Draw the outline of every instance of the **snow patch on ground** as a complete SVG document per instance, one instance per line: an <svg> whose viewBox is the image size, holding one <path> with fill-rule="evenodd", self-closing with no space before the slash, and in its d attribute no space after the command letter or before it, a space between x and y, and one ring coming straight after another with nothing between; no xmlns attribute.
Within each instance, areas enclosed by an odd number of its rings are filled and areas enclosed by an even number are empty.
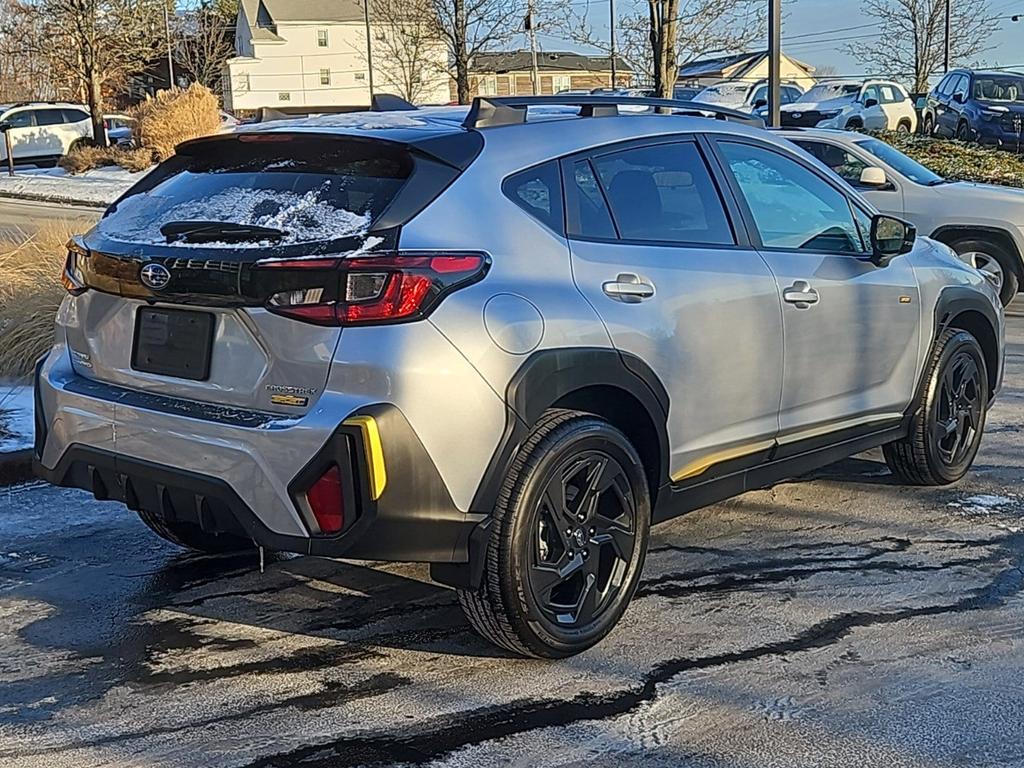
<svg viewBox="0 0 1024 768"><path fill-rule="evenodd" d="M947 507L955 509L957 514L964 517L1013 517L1020 514L1022 502L1020 498L1009 495L987 494L977 494L952 502L947 503ZM994 520L993 524L997 527L1013 533L1019 533L1022 529L1021 525Z"/></svg>
<svg viewBox="0 0 1024 768"><path fill-rule="evenodd" d="M152 206L146 203L146 196L128 200L118 207L117 223L106 232L103 221L98 227L106 236L123 242L168 245L166 237L160 231L165 224L176 221L197 221L218 222L272 228L286 233L281 238L272 242L226 242L204 243L204 247L251 248L329 240L362 235L370 225L370 216L339 208L322 199L332 182L328 181L319 187L301 194L285 190L258 189L231 187L207 196L185 201L166 210L158 218L153 218ZM192 243L180 241L169 245L195 247Z"/></svg>
<svg viewBox="0 0 1024 768"><path fill-rule="evenodd" d="M14 385L0 384L0 454L32 448L34 433L34 405L33 388L28 385Z"/></svg>
<svg viewBox="0 0 1024 768"><path fill-rule="evenodd" d="M30 199L99 205L110 205L130 187L144 176L148 171L134 173L118 167L104 167L73 176L58 168L16 170L16 176L11 177L4 173L0 174L0 195L20 197Z"/></svg>

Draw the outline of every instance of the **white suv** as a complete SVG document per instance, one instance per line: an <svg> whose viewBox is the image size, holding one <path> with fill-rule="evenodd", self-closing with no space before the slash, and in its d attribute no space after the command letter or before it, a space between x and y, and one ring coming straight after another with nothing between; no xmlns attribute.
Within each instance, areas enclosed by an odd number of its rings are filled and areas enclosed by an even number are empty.
<svg viewBox="0 0 1024 768"><path fill-rule="evenodd" d="M77 145L91 140L93 133L90 116L87 108L81 105L66 103L26 103L0 107L0 124L7 124L15 162L53 162L67 154ZM6 143L0 139L0 160L7 162Z"/></svg>
<svg viewBox="0 0 1024 768"><path fill-rule="evenodd" d="M897 83L884 80L828 80L819 82L796 101L781 107L781 123L783 127L813 127L852 130L890 130L911 133L916 130L918 120L916 110L905 89Z"/></svg>

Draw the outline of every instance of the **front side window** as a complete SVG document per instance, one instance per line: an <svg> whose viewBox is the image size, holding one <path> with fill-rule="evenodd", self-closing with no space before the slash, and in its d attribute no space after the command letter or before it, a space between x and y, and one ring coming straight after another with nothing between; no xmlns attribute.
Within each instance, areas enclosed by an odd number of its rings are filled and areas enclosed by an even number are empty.
<svg viewBox="0 0 1024 768"><path fill-rule="evenodd" d="M953 92L954 97L958 95L966 97L968 86L968 77L961 75L955 84Z"/></svg>
<svg viewBox="0 0 1024 768"><path fill-rule="evenodd" d="M12 128L23 128L35 126L35 119L33 110L24 110L13 114L7 117L6 120Z"/></svg>
<svg viewBox="0 0 1024 768"><path fill-rule="evenodd" d="M865 104L872 99L881 104L881 97L878 86L873 85L866 88L865 89L860 99L861 103Z"/></svg>
<svg viewBox="0 0 1024 768"><path fill-rule="evenodd" d="M612 215L622 238L695 244L732 245L735 241L720 196L697 146L689 142L637 148L600 156L594 159L594 165L611 209Z"/></svg>
<svg viewBox="0 0 1024 768"><path fill-rule="evenodd" d="M873 155L907 178L914 182L928 186L933 186L943 183L944 179L920 163L901 152L891 145L878 139L866 137L862 139L858 137L857 146Z"/></svg>
<svg viewBox="0 0 1024 768"><path fill-rule="evenodd" d="M869 165L842 147L829 143L806 140L796 140L793 142L809 153L848 182L852 184L859 184L862 171Z"/></svg>
<svg viewBox="0 0 1024 768"><path fill-rule="evenodd" d="M864 247L847 199L841 192L795 160L773 150L744 143L719 142L728 166L750 211L764 247L777 249L819 251L838 253L864 253Z"/></svg>
<svg viewBox="0 0 1024 768"><path fill-rule="evenodd" d="M504 194L528 213L555 231L561 233L563 229L562 188L560 172L557 161L551 161L506 178L502 186Z"/></svg>

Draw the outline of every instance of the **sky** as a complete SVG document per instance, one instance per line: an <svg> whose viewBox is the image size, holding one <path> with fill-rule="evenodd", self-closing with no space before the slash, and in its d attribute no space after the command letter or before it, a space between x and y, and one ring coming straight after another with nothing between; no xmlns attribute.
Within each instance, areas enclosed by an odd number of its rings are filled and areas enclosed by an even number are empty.
<svg viewBox="0 0 1024 768"><path fill-rule="evenodd" d="M833 66L841 76L865 74L865 67L843 50L843 43L871 43L877 38L868 25L852 31L847 28L870 24L872 19L861 14L861 0L783 0L783 50L791 56L818 67ZM992 48L983 54L976 63L993 66L1015 66L1024 72L1024 0L989 0L990 9L998 17L1021 13L1022 21L1012 22L1008 19L1000 21L1001 29L989 40ZM606 38L608 32L608 0L588 0L596 32ZM540 40L541 47L548 50L583 50L556 37L544 36ZM616 0L621 13L638 0ZM581 0L568 0L581 9L587 4ZM951 0L955 2L969 2L973 0ZM787 34L794 38L787 44ZM845 31L829 33L837 28Z"/></svg>

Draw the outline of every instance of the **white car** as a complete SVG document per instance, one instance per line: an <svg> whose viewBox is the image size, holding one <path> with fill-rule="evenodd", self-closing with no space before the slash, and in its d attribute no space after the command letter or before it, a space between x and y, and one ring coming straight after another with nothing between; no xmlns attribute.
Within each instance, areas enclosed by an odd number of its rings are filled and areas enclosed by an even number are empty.
<svg viewBox="0 0 1024 768"><path fill-rule="evenodd" d="M743 112L753 112L768 104L768 83L764 79L755 82L727 81L706 87L692 97L692 101L731 108ZM782 82L781 87L782 105L791 103L799 99L804 91L798 84L791 82Z"/></svg>
<svg viewBox="0 0 1024 768"><path fill-rule="evenodd" d="M836 128L846 130L889 130L911 133L916 130L918 119L914 105L905 89L900 84L886 80L828 80L819 82L794 102L781 107L781 123L783 127L803 127Z"/></svg>
<svg viewBox="0 0 1024 768"><path fill-rule="evenodd" d="M89 109L82 105L69 103L41 103L0 106L0 125L6 125L15 162L24 162L42 164L52 163L64 156L76 146L91 141L93 134ZM6 141L0 140L0 160L7 162Z"/></svg>
<svg viewBox="0 0 1024 768"><path fill-rule="evenodd" d="M981 271L999 294L1004 306L1013 299L1024 276L1024 190L1002 186L946 180L890 145L876 138L858 133L831 130L783 129L781 134L837 173L882 212L912 222L922 234L947 244L965 261Z"/></svg>

